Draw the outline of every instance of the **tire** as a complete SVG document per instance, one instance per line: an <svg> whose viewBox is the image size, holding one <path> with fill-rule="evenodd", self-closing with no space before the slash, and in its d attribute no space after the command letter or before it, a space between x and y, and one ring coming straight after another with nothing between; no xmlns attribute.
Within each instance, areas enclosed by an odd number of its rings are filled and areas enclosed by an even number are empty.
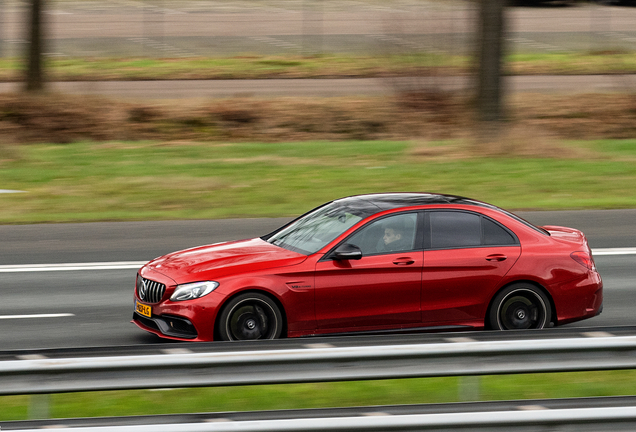
<svg viewBox="0 0 636 432"><path fill-rule="evenodd" d="M488 317L488 322L491 328L497 330L508 330L541 329L550 325L552 314L551 308L549 300L542 290L531 284L525 283L519 283L510 286L498 293L494 298L492 302Z"/></svg>
<svg viewBox="0 0 636 432"><path fill-rule="evenodd" d="M224 306L218 322L218 333L221 340L228 341L270 339L274 339L279 338L282 332L283 324L282 315L277 305L268 296L258 293L246 293L237 296Z"/></svg>

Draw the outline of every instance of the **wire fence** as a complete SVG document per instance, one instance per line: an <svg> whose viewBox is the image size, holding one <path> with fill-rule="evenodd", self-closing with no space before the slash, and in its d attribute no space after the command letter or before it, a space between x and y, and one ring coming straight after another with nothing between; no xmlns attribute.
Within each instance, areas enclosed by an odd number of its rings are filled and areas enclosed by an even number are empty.
<svg viewBox="0 0 636 432"><path fill-rule="evenodd" d="M473 52L478 3L473 1L449 0L243 0L230 1L207 0L61 0L45 2L45 54L51 58L74 58L131 57L156 58L222 57L252 55L293 55L346 54L367 55L437 53L464 56ZM596 3L578 2L565 5L548 3L530 6L512 6L508 8L507 48L509 53L623 51L634 51L636 44L636 7L609 6ZM21 57L26 47L26 25L28 1L0 0L0 57Z"/></svg>

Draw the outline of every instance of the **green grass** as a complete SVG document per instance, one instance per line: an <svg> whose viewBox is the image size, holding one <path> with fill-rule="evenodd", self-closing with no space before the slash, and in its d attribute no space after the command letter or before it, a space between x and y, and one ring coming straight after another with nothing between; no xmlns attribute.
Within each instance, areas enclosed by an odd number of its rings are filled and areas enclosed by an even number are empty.
<svg viewBox="0 0 636 432"><path fill-rule="evenodd" d="M297 78L354 77L374 77L428 75L458 75L470 73L474 63L469 56L439 54L413 53L411 54L363 56L327 54L312 56L275 56L251 55L217 58L204 57L177 59L145 58L80 58L48 59L45 64L46 78L50 80L138 80ZM507 73L515 75L542 74L623 74L636 72L636 56L631 51L607 51L601 52L558 53L518 53L508 56L505 61ZM24 67L23 59L0 59L0 81L14 81L22 79Z"/></svg>
<svg viewBox="0 0 636 432"><path fill-rule="evenodd" d="M508 56L506 60L507 73L514 75L553 74L560 75L601 74L613 74L636 70L636 59L633 52L627 52L623 50L610 50L601 52L577 53L518 53Z"/></svg>
<svg viewBox="0 0 636 432"><path fill-rule="evenodd" d="M50 417L57 418L182 413L269 410L400 404L457 402L461 400L459 388L461 377L435 378L282 385L225 387L155 391L117 391L67 394L55 394L50 397ZM490 376L480 377L480 400L507 400L632 395L636 386L636 370L616 371ZM0 396L0 421L27 419L28 414L29 396Z"/></svg>
<svg viewBox="0 0 636 432"><path fill-rule="evenodd" d="M441 70L451 69L445 73L457 74L466 71L468 58L433 54L361 56L328 55L306 56L291 55L286 56L249 55L221 58L208 58L204 57L176 59L142 58L84 58L50 59L46 61L45 68L48 80L158 80L181 79L245 79L270 78L370 77L393 75L413 75L418 70L434 68ZM0 81L11 81L19 79L23 73L24 63L19 59L0 59Z"/></svg>
<svg viewBox="0 0 636 432"><path fill-rule="evenodd" d="M608 141L563 142L565 158L548 158L508 156L490 157L473 156L467 143L465 152L444 157L421 156L416 143L373 141L277 143L201 143L197 144L137 143L81 143L62 145L33 145L0 148L0 188L27 191L20 194L0 194L0 223L16 223L220 218L237 217L269 217L297 215L326 201L347 195L383 191L428 191L463 195L486 201L510 209L551 209L630 208L636 206L636 140ZM434 149L457 148L457 142L435 144ZM585 157L571 158L567 149L584 153Z"/></svg>

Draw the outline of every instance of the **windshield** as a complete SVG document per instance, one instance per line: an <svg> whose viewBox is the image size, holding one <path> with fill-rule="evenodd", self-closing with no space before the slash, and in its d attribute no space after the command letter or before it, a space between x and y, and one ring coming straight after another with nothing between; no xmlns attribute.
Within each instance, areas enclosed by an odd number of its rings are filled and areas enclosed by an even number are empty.
<svg viewBox="0 0 636 432"><path fill-rule="evenodd" d="M268 242L286 249L305 254L311 254L317 252L358 222L372 213L360 208L344 205L335 201L319 208L298 219L266 239Z"/></svg>

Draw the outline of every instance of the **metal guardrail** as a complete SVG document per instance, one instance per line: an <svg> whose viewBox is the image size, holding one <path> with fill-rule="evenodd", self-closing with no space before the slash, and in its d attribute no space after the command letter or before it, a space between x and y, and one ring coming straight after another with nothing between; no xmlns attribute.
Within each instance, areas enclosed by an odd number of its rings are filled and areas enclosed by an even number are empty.
<svg viewBox="0 0 636 432"><path fill-rule="evenodd" d="M0 395L51 393L83 391L268 384L446 376L608 370L636 368L636 336L618 336L614 337L515 340L476 342L455 342L382 346L342 347L328 347L309 345L304 349L259 350L236 352L188 353L178 354L14 360L0 361Z"/></svg>
<svg viewBox="0 0 636 432"><path fill-rule="evenodd" d="M0 360L0 395L127 389L213 386L445 376L606 370L636 368L636 335L608 337L469 341L464 338L448 338L443 342L395 345L334 347L321 344L305 344L304 348L282 349L256 349L237 352L181 352L165 354L91 357L89 352L82 357L36 358L32 355L22 360ZM149 430L156 432L249 431L253 432L334 431L504 431L636 431L636 403L631 399L616 406L558 407L554 409L535 409L424 413L374 413L370 415L350 415L290 418L288 413L280 418L232 421L211 420L163 424L160 417L147 417L145 423L120 421L99 425L76 425L68 428L74 432L133 432ZM39 426L26 425L15 428L24 432L41 430Z"/></svg>
<svg viewBox="0 0 636 432"><path fill-rule="evenodd" d="M73 432L136 432L143 431L166 432L271 432L348 431L452 431L523 431L578 432L595 431L633 431L636 424L636 405L623 407L608 407L546 410L473 412L429 414L393 415L261 420L233 422L200 422L171 424L94 426L69 428ZM36 432L42 429L19 429L23 432Z"/></svg>

